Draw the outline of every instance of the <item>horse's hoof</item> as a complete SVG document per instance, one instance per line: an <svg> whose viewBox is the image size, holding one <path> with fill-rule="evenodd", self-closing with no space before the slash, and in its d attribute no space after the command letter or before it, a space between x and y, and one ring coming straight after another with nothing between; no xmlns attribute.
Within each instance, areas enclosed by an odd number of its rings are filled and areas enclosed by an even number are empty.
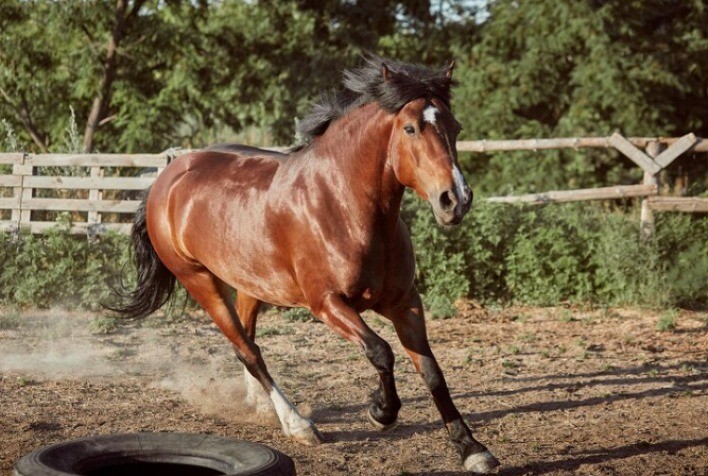
<svg viewBox="0 0 708 476"><path fill-rule="evenodd" d="M368 419L371 424L377 429L381 431L385 431L395 426L397 421L394 421L388 424L384 424L376 420L371 412L371 409L369 408L366 413Z"/></svg>
<svg viewBox="0 0 708 476"><path fill-rule="evenodd" d="M474 474L486 474L498 467L500 463L488 450L482 452L469 455L463 462L464 465L467 470Z"/></svg>
<svg viewBox="0 0 708 476"><path fill-rule="evenodd" d="M308 445L312 446L321 444L325 441L324 437L314 425L310 425L296 432L293 432L290 436L297 441L302 444Z"/></svg>

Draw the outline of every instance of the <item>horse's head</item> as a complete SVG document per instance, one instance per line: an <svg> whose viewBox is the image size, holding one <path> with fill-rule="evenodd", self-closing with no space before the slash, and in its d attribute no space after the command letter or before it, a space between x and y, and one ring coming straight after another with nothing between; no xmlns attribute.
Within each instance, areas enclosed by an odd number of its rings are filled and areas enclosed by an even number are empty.
<svg viewBox="0 0 708 476"><path fill-rule="evenodd" d="M409 102L395 115L392 133L390 155L396 176L402 184L413 189L422 198L430 203L438 223L444 225L458 225L471 206L473 194L460 170L457 156L456 139L461 127L445 103L437 98L428 99L420 98ZM390 73L384 68L384 76ZM451 74L451 66L445 74Z"/></svg>

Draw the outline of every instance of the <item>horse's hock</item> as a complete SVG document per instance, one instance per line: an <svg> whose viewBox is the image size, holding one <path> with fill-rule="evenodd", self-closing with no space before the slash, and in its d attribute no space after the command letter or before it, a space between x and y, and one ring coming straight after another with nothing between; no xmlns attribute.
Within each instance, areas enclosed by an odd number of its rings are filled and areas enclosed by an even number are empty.
<svg viewBox="0 0 708 476"><path fill-rule="evenodd" d="M253 476L283 476L296 474L292 458L260 444L209 435L172 433L135 433L129 434L94 436L59 443L41 448L21 458L15 465L13 475L18 476L112 476L121 475L142 476L212 476L216 475Z"/></svg>

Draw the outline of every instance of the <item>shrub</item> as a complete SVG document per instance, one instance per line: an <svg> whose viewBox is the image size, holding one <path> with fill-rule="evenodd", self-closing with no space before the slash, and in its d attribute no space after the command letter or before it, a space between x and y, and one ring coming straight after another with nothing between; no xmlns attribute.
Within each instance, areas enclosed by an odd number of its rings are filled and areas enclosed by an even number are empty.
<svg viewBox="0 0 708 476"><path fill-rule="evenodd" d="M656 325L656 329L661 332L673 332L676 328L676 317L678 316L678 312L674 309L670 309L660 315Z"/></svg>
<svg viewBox="0 0 708 476"><path fill-rule="evenodd" d="M103 235L93 242L83 235L72 235L69 231L71 225L67 215L62 215L55 226L43 235L33 235L23 232L17 236L1 234L0 259L2 266L0 273L0 302L14 306L44 308L58 305L73 308L98 309L101 303L110 297L109 283L115 283L120 272L128 261L128 237L115 234Z"/></svg>
<svg viewBox="0 0 708 476"><path fill-rule="evenodd" d="M572 209L554 209L548 207L527 211L522 223L513 239L512 247L507 258L508 275L507 285L515 300L531 304L548 305L564 301L581 301L587 299L592 291L592 277L588 267L589 254L587 245L581 237L583 228L592 224L582 215L578 214Z"/></svg>
<svg viewBox="0 0 708 476"><path fill-rule="evenodd" d="M437 226L432 213L427 207L419 208L411 228L412 239L418 267L416 276L421 293L429 312L435 317L450 317L455 314L454 301L468 294L470 288L470 284L466 274L466 262L464 252L460 250L459 246L462 242L462 232L458 229L451 229L447 230Z"/></svg>
<svg viewBox="0 0 708 476"><path fill-rule="evenodd" d="M665 301L667 305L686 307L705 307L708 303L708 218L697 215L665 213L657 215L655 244L656 248L657 271L662 277L662 288L665 294Z"/></svg>
<svg viewBox="0 0 708 476"><path fill-rule="evenodd" d="M703 307L708 305L708 220L701 215L657 214L656 236L647 242L639 238L639 207L627 209L603 207L590 204L554 204L546 206L519 206L483 203L476 204L461 226L452 230L442 230L436 224L428 207L409 200L404 209L416 251L418 270L418 284L428 308L436 315L449 315L455 299L466 295L483 302L550 305L565 301L603 305L683 306Z"/></svg>
<svg viewBox="0 0 708 476"><path fill-rule="evenodd" d="M409 226L417 260L416 284L431 315L441 317L453 316L455 299L467 296L484 303L556 304L563 301L611 305L637 305L679 307L704 307L708 305L708 220L705 216L669 213L657 214L655 238L647 241L639 239L638 207L626 211L603 208L589 204L528 207L478 203L460 226L450 229L438 227L428 205L406 195L402 214ZM67 215L61 215L55 228L44 235L0 234L0 304L8 306L46 308L54 306L95 310L104 302L111 302L111 288L125 278L128 288L134 285L135 273L128 236L114 234L103 235L94 240L69 233L70 223ZM175 315L195 306L183 288L179 287L172 302L164 310L169 315ZM286 316L292 320L310 319L306 311L290 311Z"/></svg>

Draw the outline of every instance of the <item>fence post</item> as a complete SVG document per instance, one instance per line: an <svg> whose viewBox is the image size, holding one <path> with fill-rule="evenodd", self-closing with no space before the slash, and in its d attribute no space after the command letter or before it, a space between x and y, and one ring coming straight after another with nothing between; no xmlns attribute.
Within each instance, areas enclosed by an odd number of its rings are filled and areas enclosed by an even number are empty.
<svg viewBox="0 0 708 476"><path fill-rule="evenodd" d="M98 233L98 225L101 223L102 219L101 213L97 211L89 211L87 216L88 228L88 234L90 238L95 238ZM89 199L92 201L97 201L103 199L103 191L93 188L89 190ZM104 173L102 166L92 166L90 169L90 176L93 178L103 177Z"/></svg>
<svg viewBox="0 0 708 476"><path fill-rule="evenodd" d="M31 217L31 209L23 209L23 202L32 198L33 193L33 189L25 187L25 177L33 175L33 164L26 164L27 154L23 152L20 163L13 164L13 175L20 176L20 183L19 187L14 187L14 196L18 198L17 208L13 209L11 219L16 225L17 232L21 231L21 225L24 224L30 225Z"/></svg>
<svg viewBox="0 0 708 476"><path fill-rule="evenodd" d="M654 231L654 216L649 202L646 198L642 200L641 206L640 227L640 233L642 238L647 239L653 235ZM665 145L658 141L652 141L647 143L645 150L647 154L651 159L655 159L665 149ZM643 184L658 186L658 174L660 170L654 173L645 170L644 173Z"/></svg>

